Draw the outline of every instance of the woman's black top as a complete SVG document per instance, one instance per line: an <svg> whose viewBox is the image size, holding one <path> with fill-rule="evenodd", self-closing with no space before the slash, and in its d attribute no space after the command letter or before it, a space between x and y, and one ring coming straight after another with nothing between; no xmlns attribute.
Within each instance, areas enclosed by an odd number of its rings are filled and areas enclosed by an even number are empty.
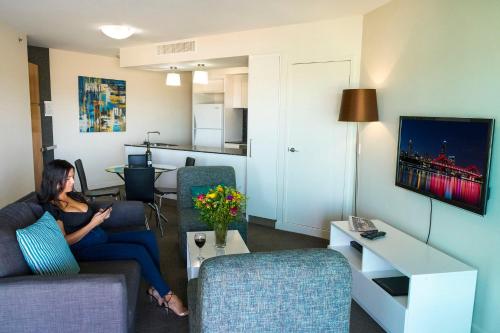
<svg viewBox="0 0 500 333"><path fill-rule="evenodd" d="M49 212L55 219L63 222L64 228L67 233L72 233L80 229L86 225L90 222L94 214L93 209L87 204L88 209L87 212L66 212L61 209L55 205L51 203L47 203L43 205L44 210Z"/></svg>
<svg viewBox="0 0 500 333"><path fill-rule="evenodd" d="M51 203L47 203L43 205L44 210L49 212L56 220L62 221L66 234L72 233L82 228L90 222L94 214L94 210L87 204L88 210L85 212L65 212L57 206ZM90 232L77 242L71 245L71 248L76 255L80 250L108 242L108 237L104 230L98 226L93 228Z"/></svg>

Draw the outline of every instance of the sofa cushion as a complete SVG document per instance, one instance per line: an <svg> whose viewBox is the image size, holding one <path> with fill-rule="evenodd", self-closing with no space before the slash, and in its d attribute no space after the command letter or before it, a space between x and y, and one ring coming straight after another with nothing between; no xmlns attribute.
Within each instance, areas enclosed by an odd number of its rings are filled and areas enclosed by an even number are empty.
<svg viewBox="0 0 500 333"><path fill-rule="evenodd" d="M16 238L15 231L9 228L0 228L0 278L3 277L31 274L31 271L24 258Z"/></svg>
<svg viewBox="0 0 500 333"><path fill-rule="evenodd" d="M47 211L37 222L25 228L16 230L16 235L22 252L26 261L34 273L42 275L57 275L74 274L78 273L80 269L54 217Z"/></svg>
<svg viewBox="0 0 500 333"><path fill-rule="evenodd" d="M125 276L127 291L128 325L129 331L133 332L133 327L139 288L141 275L140 274L140 267L138 263L132 260L128 261L117 261L80 262L80 274L121 274Z"/></svg>
<svg viewBox="0 0 500 333"><path fill-rule="evenodd" d="M20 228L24 228L34 223L38 217L36 214L40 213L39 206L33 203L17 202L0 209L0 277L4 277L31 274L31 271L24 258L16 238L16 230Z"/></svg>

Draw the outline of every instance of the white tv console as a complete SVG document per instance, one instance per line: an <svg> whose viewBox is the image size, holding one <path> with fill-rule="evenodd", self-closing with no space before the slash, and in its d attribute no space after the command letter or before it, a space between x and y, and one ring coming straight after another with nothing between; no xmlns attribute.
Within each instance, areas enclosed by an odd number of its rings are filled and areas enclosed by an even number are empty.
<svg viewBox="0 0 500 333"><path fill-rule="evenodd" d="M341 252L349 261L352 271L352 298L388 332L408 332L412 333L435 332L470 332L472 319L477 274L477 270L447 255L395 228L379 220L373 220L378 229L386 232L386 236L375 240L364 239L358 233L350 230L348 221L331 222L330 248ZM408 296L393 297L371 279L392 276L406 276L410 279ZM352 240L361 244L363 248L362 253L350 246Z"/></svg>

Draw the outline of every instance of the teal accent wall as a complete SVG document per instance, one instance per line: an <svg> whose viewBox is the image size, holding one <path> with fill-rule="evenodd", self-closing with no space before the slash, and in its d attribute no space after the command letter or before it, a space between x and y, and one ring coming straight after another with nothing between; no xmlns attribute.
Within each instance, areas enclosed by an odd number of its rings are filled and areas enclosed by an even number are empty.
<svg viewBox="0 0 500 333"><path fill-rule="evenodd" d="M478 279L473 318L473 332L498 332L500 326L500 185L500 1L488 0L471 1L467 0L394 0L364 16L362 52L361 87L378 89L380 122L361 125L361 150L359 164L359 182L358 211L360 215L379 218L425 242L428 233L430 206L429 198L394 186L398 136L398 123L400 115L496 118L496 137L494 141L490 183L491 193L488 203L487 213L484 217L438 201L433 201L434 209L430 245L478 269Z"/></svg>

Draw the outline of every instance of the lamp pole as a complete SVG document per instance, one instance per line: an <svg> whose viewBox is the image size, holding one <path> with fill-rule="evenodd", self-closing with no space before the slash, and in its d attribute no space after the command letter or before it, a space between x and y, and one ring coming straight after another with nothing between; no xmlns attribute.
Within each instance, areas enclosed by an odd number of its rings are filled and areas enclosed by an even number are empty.
<svg viewBox="0 0 500 333"><path fill-rule="evenodd" d="M357 202L358 180L358 166L359 144L359 122L369 122L378 121L378 111L376 93L376 89L345 89L343 91L339 116L339 121L352 122L356 122L356 134L355 157L355 172L354 195L354 214L357 215Z"/></svg>

